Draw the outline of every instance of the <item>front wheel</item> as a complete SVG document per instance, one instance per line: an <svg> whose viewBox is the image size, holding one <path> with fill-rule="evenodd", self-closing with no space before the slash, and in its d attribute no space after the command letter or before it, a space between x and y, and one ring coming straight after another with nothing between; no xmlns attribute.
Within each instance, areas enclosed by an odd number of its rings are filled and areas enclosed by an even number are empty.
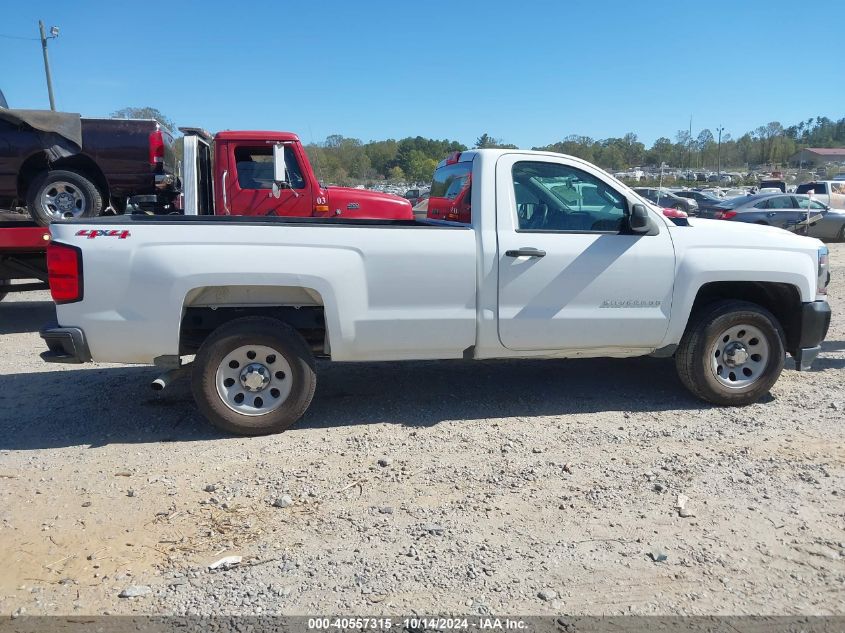
<svg viewBox="0 0 845 633"><path fill-rule="evenodd" d="M767 310L753 303L736 300L720 301L705 307L696 315L683 336L676 354L676 366L680 379L693 394L702 399L719 405L744 406L755 402L769 391L781 374L785 358L783 330L773 315Z"/></svg>
<svg viewBox="0 0 845 633"><path fill-rule="evenodd" d="M316 377L313 356L305 340L290 326L276 319L261 317L245 317L228 322L217 329L204 341L196 356L192 376L192 390L199 409L215 426L229 432L245 435L262 435L284 431L296 422L308 408L316 388Z"/></svg>
<svg viewBox="0 0 845 633"><path fill-rule="evenodd" d="M7 296L8 292L6 288L11 285L9 279L0 278L0 302Z"/></svg>

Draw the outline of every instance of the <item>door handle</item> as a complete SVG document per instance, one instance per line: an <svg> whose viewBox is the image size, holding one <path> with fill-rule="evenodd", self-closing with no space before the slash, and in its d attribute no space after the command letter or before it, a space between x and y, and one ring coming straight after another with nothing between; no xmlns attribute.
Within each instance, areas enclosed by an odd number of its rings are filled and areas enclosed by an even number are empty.
<svg viewBox="0 0 845 633"><path fill-rule="evenodd" d="M546 255L546 251L533 248L529 248L524 247L516 250L507 250L505 253L506 256L511 257L533 257L540 258Z"/></svg>
<svg viewBox="0 0 845 633"><path fill-rule="evenodd" d="M227 181L228 170L224 170L221 177L221 188L222 198L224 210L224 214L229 215L229 212L227 198L227 192L226 188L227 186L226 179Z"/></svg>

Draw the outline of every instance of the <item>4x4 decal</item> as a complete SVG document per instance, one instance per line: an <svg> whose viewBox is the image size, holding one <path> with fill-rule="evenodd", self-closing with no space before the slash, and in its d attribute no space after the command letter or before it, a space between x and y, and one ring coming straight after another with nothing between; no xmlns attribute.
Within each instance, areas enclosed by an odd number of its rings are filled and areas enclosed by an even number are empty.
<svg viewBox="0 0 845 633"><path fill-rule="evenodd" d="M87 237L87 239L93 239L99 236L106 237L116 237L119 239L126 239L131 235L129 230L80 230L74 235Z"/></svg>

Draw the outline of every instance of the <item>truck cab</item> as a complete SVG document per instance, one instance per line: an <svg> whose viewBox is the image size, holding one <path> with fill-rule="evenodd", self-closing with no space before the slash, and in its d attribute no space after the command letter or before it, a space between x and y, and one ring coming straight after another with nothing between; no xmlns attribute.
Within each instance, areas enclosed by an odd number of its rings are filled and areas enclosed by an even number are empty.
<svg viewBox="0 0 845 633"><path fill-rule="evenodd" d="M181 128L186 135L183 182L186 189L185 213L189 215L223 215L301 217L331 217L381 219L413 219L411 204L400 196L344 187L324 186L315 174L298 135L288 132L256 131L224 131L212 136L192 128ZM287 178L282 189L274 191L273 154L275 145L283 147ZM213 145L213 161L207 147Z"/></svg>
<svg viewBox="0 0 845 633"><path fill-rule="evenodd" d="M817 201L830 207L841 209L845 209L845 181L830 181L820 180L801 184L796 189L796 194L806 194L810 195Z"/></svg>

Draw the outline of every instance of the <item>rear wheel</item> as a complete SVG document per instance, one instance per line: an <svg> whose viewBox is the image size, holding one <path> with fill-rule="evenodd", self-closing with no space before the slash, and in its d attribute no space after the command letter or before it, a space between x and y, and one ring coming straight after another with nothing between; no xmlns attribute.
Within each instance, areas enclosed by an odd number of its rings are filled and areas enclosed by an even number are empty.
<svg viewBox="0 0 845 633"><path fill-rule="evenodd" d="M742 406L755 402L770 390L782 372L785 358L783 331L774 316L767 310L753 303L735 300L717 302L702 309L690 324L682 339L676 354L676 366L680 379L693 394L702 399L720 405Z"/></svg>
<svg viewBox="0 0 845 633"><path fill-rule="evenodd" d="M2 278L0 278L0 302L7 296L8 292L6 289L6 287L10 286L10 280Z"/></svg>
<svg viewBox="0 0 845 633"><path fill-rule="evenodd" d="M247 435L262 435L284 431L296 422L304 413L311 401L316 387L316 378L313 355L304 339L290 326L276 319L260 317L246 317L228 322L213 332L202 345L195 358L192 379L193 394L200 410L215 426L232 433Z"/></svg>
<svg viewBox="0 0 845 633"><path fill-rule="evenodd" d="M64 170L52 170L43 172L36 176L30 185L27 194L27 205L30 215L37 224L45 226L56 220L98 216L103 211L103 197L94 183L85 176L76 172Z"/></svg>

